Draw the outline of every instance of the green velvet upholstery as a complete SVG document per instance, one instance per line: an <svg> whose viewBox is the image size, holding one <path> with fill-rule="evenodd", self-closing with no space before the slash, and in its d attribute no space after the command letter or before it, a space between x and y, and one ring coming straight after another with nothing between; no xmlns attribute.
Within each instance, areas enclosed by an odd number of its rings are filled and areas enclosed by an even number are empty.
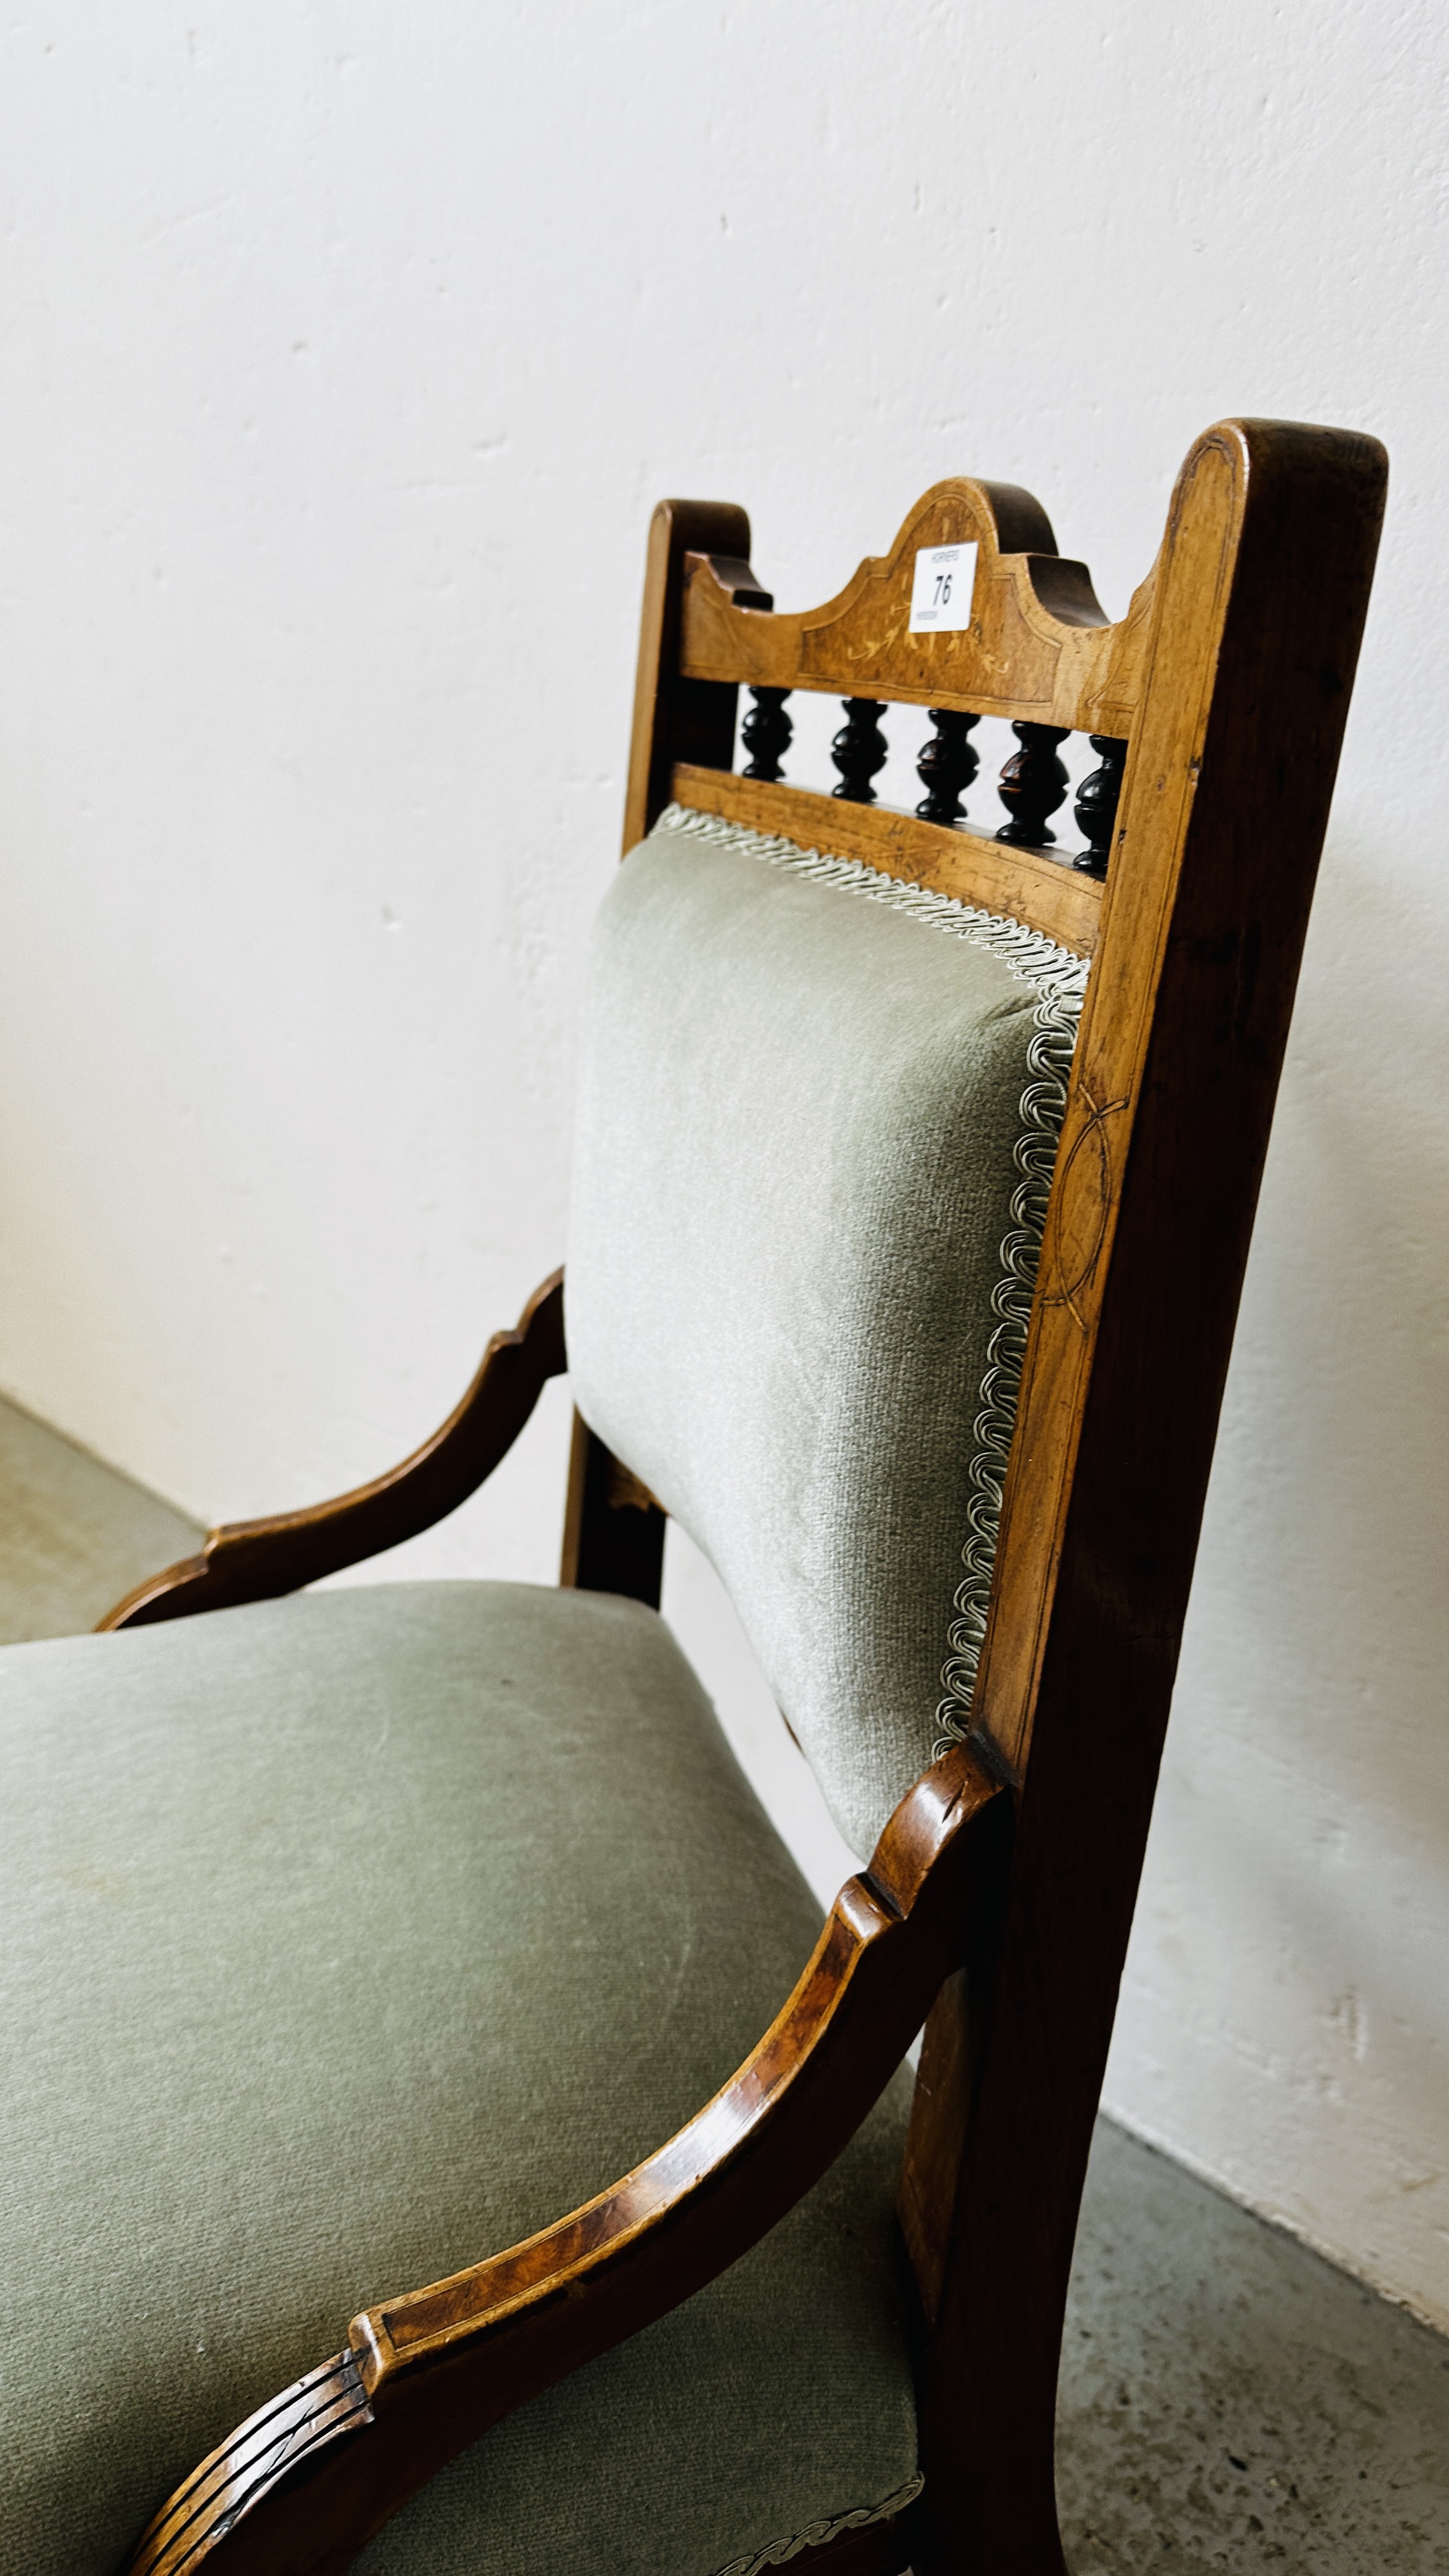
<svg viewBox="0 0 1449 2576"><path fill-rule="evenodd" d="M618 871L597 923L585 1015L566 1292L569 1365L583 1415L711 1557L848 1842L864 1857L896 1802L964 1719L981 1638L1030 1297L1086 968L1038 934L856 867L673 807Z"/></svg>
<svg viewBox="0 0 1449 2576"><path fill-rule="evenodd" d="M422 1584L340 1590L125 1634L14 1647L0 1654L0 2257L3 2576L104 2576L165 2494L238 2419L342 2343L351 2313L517 2240L626 2171L705 2100L760 2035L810 1953L819 1912L737 1768L698 1685L657 1617L623 1600L508 1585ZM904 2114L896 2089L816 2191L750 2257L679 2310L493 2431L371 2544L370 2576L706 2576L751 2568L805 2534L878 2509L915 2479L915 2430L891 2209Z"/></svg>

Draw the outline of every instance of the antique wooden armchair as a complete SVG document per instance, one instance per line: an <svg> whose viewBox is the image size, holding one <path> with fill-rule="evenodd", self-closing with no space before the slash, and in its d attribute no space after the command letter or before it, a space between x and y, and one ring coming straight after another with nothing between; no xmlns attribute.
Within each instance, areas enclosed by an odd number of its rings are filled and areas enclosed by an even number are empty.
<svg viewBox="0 0 1449 2576"><path fill-rule="evenodd" d="M1253 420L1210 429L1182 468L1157 564L1115 626L1023 491L948 480L822 610L774 615L737 508L666 503L651 534L624 849L594 942L568 1275L546 1281L435 1438L387 1478L322 1508L223 1529L111 1613L110 1636L13 1649L0 1659L6 1907L6 2480L0 2572L143 2575L577 2569L742 2576L795 2555L820 2570L1061 2576L1052 2474L1056 2366L1076 2214L1142 1856L1252 1216L1376 548L1386 462L1369 438ZM711 1552L863 1867L819 1920L656 1613L666 1507ZM578 1397L561 1588L421 1584L301 1591L436 1521L487 1476L566 1367ZM834 800L782 781L792 690L845 695ZM872 801L890 701L933 711L916 815ZM995 835L960 821L983 713L1017 726ZM1077 859L1050 844L1071 729L1096 740ZM731 775L739 686L749 767Z"/></svg>

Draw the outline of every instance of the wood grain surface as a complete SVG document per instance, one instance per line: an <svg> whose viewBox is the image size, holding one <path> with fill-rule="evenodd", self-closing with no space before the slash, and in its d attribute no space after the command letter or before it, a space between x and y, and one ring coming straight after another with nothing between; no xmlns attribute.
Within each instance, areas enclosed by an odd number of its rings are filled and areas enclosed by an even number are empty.
<svg viewBox="0 0 1449 2576"><path fill-rule="evenodd" d="M332 1500L294 1512L220 1527L209 1533L200 1552L149 1578L115 1605L97 1625L102 1631L123 1629L286 1594L403 1542L452 1512L491 1475L531 1415L545 1383L566 1368L563 1323L563 1273L558 1270L533 1294L516 1328L493 1335L474 1379L451 1414L427 1442L384 1476Z"/></svg>
<svg viewBox="0 0 1449 2576"><path fill-rule="evenodd" d="M680 804L813 849L856 860L906 882L927 886L960 902L1014 918L1077 953L1091 956L1096 946L1103 891L1101 884L1062 858L1023 849L1006 849L994 840L959 827L940 826L884 806L844 805L826 794L679 763L671 770L670 795Z"/></svg>
<svg viewBox="0 0 1449 2576"><path fill-rule="evenodd" d="M886 556L864 561L842 591L818 609L785 616L742 607L710 563L710 543L688 540L680 612L680 674L687 683L725 687L745 683L1000 715L1089 732L1126 735L1139 703L1154 584L1149 574L1119 625L1109 623L1096 600L1086 566L1057 556L1049 522L1032 498L1014 488L960 478L936 484L916 504ZM971 625L960 632L910 632L910 610L916 550L973 541L979 546Z"/></svg>

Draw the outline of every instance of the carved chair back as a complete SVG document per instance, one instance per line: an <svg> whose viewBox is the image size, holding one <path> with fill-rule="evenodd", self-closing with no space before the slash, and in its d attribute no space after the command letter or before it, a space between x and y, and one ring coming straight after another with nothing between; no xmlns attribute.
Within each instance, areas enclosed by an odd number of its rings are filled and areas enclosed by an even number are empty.
<svg viewBox="0 0 1449 2576"><path fill-rule="evenodd" d="M1001 918L1088 964L1025 1339L1016 1348L987 1546L967 1558L954 1668L957 1727L1016 1808L1010 1867L927 2025L900 2208L922 2306L926 2493L939 2517L969 2480L973 2535L1056 2565L1050 2470L1056 2359L1076 2214L1147 1830L1248 1240L1377 542L1385 463L1372 439L1251 420L1217 426L1199 440L1178 477L1160 556L1118 624L1104 617L1083 564L1062 558L1040 505L1017 488L951 479L921 498L885 557L868 560L821 609L780 614L750 568L748 519L728 505L663 504L651 530L625 833L626 854L680 807L703 847L713 822L828 855ZM577 1423L564 1579L657 1598L664 1523L638 1458ZM795 691L843 698L832 796L785 779ZM896 703L931 712L914 814L876 803L885 718ZM1020 746L1002 775L999 828L962 823L978 721L1009 718ZM1050 821L1067 793L1058 745L1083 732L1099 757L1076 800L1081 849L1054 846ZM740 688L748 689L740 771L733 769Z"/></svg>
<svg viewBox="0 0 1449 2576"><path fill-rule="evenodd" d="M1116 625L1026 493L953 479L923 497L892 547L818 611L779 615L749 568L749 522L730 505L663 504L650 537L621 886L606 904L600 971L615 1000L679 1034L637 963L676 913L704 925L703 871L728 853L739 920L818 925L820 954L874 925L839 988L866 1007L869 973L912 936L911 1027L941 1035L972 977L1052 954L1037 1127L1024 1136L1022 1254L1002 1287L996 1353L942 1718L950 1749L931 1763L931 1707L861 1765L873 1695L842 1684L843 1736L807 1727L807 1746L859 1842L903 1789L865 1868L842 1889L799 1985L735 2077L643 2165L541 2234L353 2319L346 2349L236 2431L165 2506L131 2561L132 2576L176 2576L182 2566L335 2571L438 2466L500 2418L711 2280L810 2188L864 2117L929 2008L899 2199L919 2309L920 2507L818 2553L841 2576L978 2567L1063 2576L1052 2480L1056 2372L1075 2222L1145 1842L1257 1190L1376 551L1387 463L1375 440L1291 424L1239 420L1206 432L1178 476L1159 559ZM694 1419L665 1403L655 1432L649 1360L668 1246L647 1164L669 1137L596 1036L587 1039L579 1268L547 1281L439 1432L387 1478L312 1510L213 1531L200 1554L138 1588L104 1624L130 1627L287 1592L411 1535L456 1506L505 1454L549 1377L571 1366L583 1398L570 1463L563 1582L658 1602L665 1512L677 1490L724 1558L753 1506L747 1475L718 1528L690 1495ZM785 780L793 692L843 697L833 797ZM931 711L915 814L874 801L892 703ZM983 715L1017 729L996 831L962 827ZM1100 755L1076 802L1085 846L1073 857L1046 838L1065 795L1058 745L1078 730ZM755 933L717 971L788 1020ZM767 1443L747 1353L733 1352L729 1402ZM856 1529L855 1553L897 1544L888 1460L875 1459L883 1535ZM610 1163L609 1113L638 1125L633 1176ZM746 1563L741 1605L770 1653L769 1607ZM851 1403L895 1383L876 1343ZM695 1245L723 1239L706 1171L703 1221ZM698 1126L700 1078L672 1103ZM617 1250L601 1255L614 1176ZM745 769L732 770L741 686ZM604 1140L587 1132L595 1076ZM930 1299L909 1320L930 1339Z"/></svg>

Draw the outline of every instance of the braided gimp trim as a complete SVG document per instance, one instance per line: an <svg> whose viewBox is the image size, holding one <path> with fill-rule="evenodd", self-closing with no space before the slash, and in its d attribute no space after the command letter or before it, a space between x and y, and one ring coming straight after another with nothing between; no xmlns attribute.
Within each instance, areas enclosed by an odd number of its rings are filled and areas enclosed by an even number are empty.
<svg viewBox="0 0 1449 2576"><path fill-rule="evenodd" d="M1030 985L1037 997L1014 1159L1020 1178L1010 1204L1010 1227L1000 1247L1001 1272L991 1301L996 1324L989 1341L968 1474L967 1535L943 1673L933 1760L965 1735L985 1636L1007 1468L1016 1421L1029 1320L1074 1047L1087 985L1088 961L1017 922L875 870L676 805L663 812L655 829L747 853L813 880L881 902L992 953Z"/></svg>
<svg viewBox="0 0 1449 2576"><path fill-rule="evenodd" d="M737 2558L718 2571L716 2576L761 2576L761 2571L784 2564L804 2550L836 2538L846 2532L882 2521L901 2513L923 2490L924 2478L919 2474L879 2505L850 2511L830 2519L814 2523L798 2534L772 2543L750 2555Z"/></svg>

